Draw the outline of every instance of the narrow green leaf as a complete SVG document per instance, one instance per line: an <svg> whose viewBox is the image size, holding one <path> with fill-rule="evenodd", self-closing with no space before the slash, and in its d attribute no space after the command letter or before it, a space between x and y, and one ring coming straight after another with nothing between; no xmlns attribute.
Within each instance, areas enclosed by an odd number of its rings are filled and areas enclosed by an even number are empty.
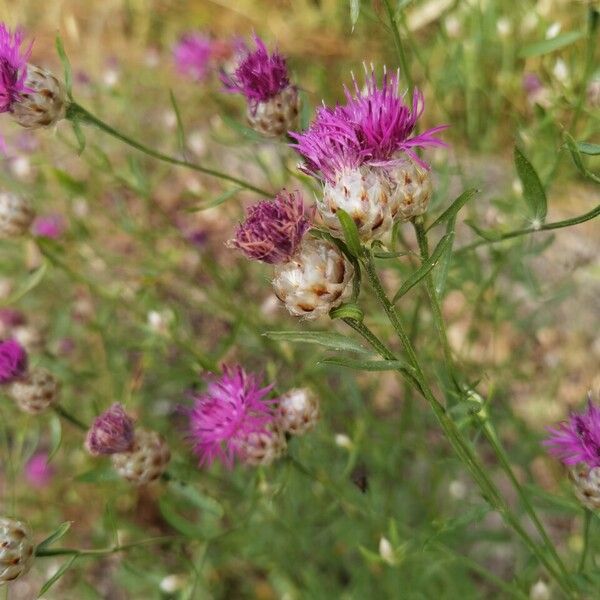
<svg viewBox="0 0 600 600"><path fill-rule="evenodd" d="M469 189L464 192L457 198L451 204L434 222L427 227L426 231L428 231L434 227L443 223L455 217L462 207L468 202L480 191L476 189Z"/></svg>
<svg viewBox="0 0 600 600"><path fill-rule="evenodd" d="M394 303L405 294L428 274L437 264L447 247L453 243L454 233L452 232L443 236L443 237L427 261L423 262L421 266L405 281L393 298Z"/></svg>
<svg viewBox="0 0 600 600"><path fill-rule="evenodd" d="M79 556L79 554L75 554L64 563L57 571L42 587L39 592L38 597L42 596L60 579L73 564Z"/></svg>
<svg viewBox="0 0 600 600"><path fill-rule="evenodd" d="M341 351L350 351L360 353L369 353L369 351L353 339L341 334L332 332L294 331L272 331L262 334L267 337L276 341L295 343L303 343L314 344Z"/></svg>
<svg viewBox="0 0 600 600"><path fill-rule="evenodd" d="M233 188L225 191L221 194L215 198L201 204L194 206L190 208L190 212L197 212L213 208L222 204L233 197L244 188L238 187Z"/></svg>
<svg viewBox="0 0 600 600"><path fill-rule="evenodd" d="M185 156L186 150L186 145L185 132L181 117L181 115L177 101L172 90L169 90L170 100L176 117L177 131L177 136L179 148L183 156Z"/></svg>
<svg viewBox="0 0 600 600"><path fill-rule="evenodd" d="M196 487L190 484L178 481L170 481L169 486L170 490L189 501L191 504L205 512L210 513L219 518L223 516L225 511L222 505L214 499L204 494Z"/></svg>
<svg viewBox="0 0 600 600"><path fill-rule="evenodd" d="M85 195L87 189L86 182L78 180L73 177L68 173L62 169L54 168L52 171L58 181L66 190L70 192L74 195Z"/></svg>
<svg viewBox="0 0 600 600"><path fill-rule="evenodd" d="M528 45L522 48L518 54L519 58L528 58L543 55L563 48L579 40L584 35L582 32L572 31L560 34L552 38L539 41Z"/></svg>
<svg viewBox="0 0 600 600"><path fill-rule="evenodd" d="M579 152L589 155L600 155L600 144L596 144L587 142L578 142L577 145Z"/></svg>
<svg viewBox="0 0 600 600"><path fill-rule="evenodd" d="M75 477L75 482L86 483L112 482L120 479L118 474L114 470L111 465L104 465L85 472Z"/></svg>
<svg viewBox="0 0 600 600"><path fill-rule="evenodd" d="M404 362L395 360L361 360L335 356L337 357L328 357L319 361L318 364L333 365L357 370L370 371L385 371L412 370L412 368Z"/></svg>
<svg viewBox="0 0 600 600"><path fill-rule="evenodd" d="M522 184L524 198L528 205L533 217L543 222L547 213L547 200L545 191L537 173L532 165L517 146L515 146L514 153L514 160L517 173Z"/></svg>
<svg viewBox="0 0 600 600"><path fill-rule="evenodd" d="M350 16L352 31L354 31L355 26L358 20L360 12L360 0L350 0Z"/></svg>
<svg viewBox="0 0 600 600"><path fill-rule="evenodd" d="M66 521L61 524L55 531L41 542L36 548L36 552L47 548L62 538L67 533L71 526L73 522L71 521Z"/></svg>
<svg viewBox="0 0 600 600"><path fill-rule="evenodd" d="M501 233L491 230L484 230L477 225L471 220L467 218L464 222L479 236L488 241L493 241L498 240L502 237Z"/></svg>
<svg viewBox="0 0 600 600"><path fill-rule="evenodd" d="M362 254L362 248L358 231L356 224L347 212L342 209L338 209L336 215L341 225L343 231L346 244L348 248L354 257L360 257Z"/></svg>
<svg viewBox="0 0 600 600"><path fill-rule="evenodd" d="M46 274L48 266L48 262L44 261L38 269L28 274L24 281L20 283L15 291L6 299L0 303L0 305L12 305L40 284Z"/></svg>
<svg viewBox="0 0 600 600"><path fill-rule="evenodd" d="M72 71L70 63L65 51L61 36L58 33L55 39L55 43L56 49L62 64L64 72L64 82L68 97L72 100Z"/></svg>
<svg viewBox="0 0 600 600"><path fill-rule="evenodd" d="M80 122L76 120L72 120L71 123L72 128L78 144L78 148L77 151L78 155L81 155L85 149L86 145L86 138L83 129L80 124Z"/></svg>
<svg viewBox="0 0 600 600"><path fill-rule="evenodd" d="M364 314L360 307L354 303L346 303L336 308L332 309L329 313L330 318L335 319L340 319L349 318L360 322L364 319Z"/></svg>
<svg viewBox="0 0 600 600"><path fill-rule="evenodd" d="M456 214L449 221L447 227L447 234L451 234L452 238L442 252L439 261L439 266L434 275L434 285L437 295L441 297L444 292L448 274L453 255L452 250L454 239L454 232L456 220Z"/></svg>
<svg viewBox="0 0 600 600"><path fill-rule="evenodd" d="M62 441L62 423L60 417L56 414L52 414L50 421L50 447L48 453L48 461L51 461L59 449L61 445Z"/></svg>
<svg viewBox="0 0 600 600"><path fill-rule="evenodd" d="M571 135L565 132L565 139L575 165L582 175L600 183L600 178L586 168L581 155L581 152L577 143Z"/></svg>

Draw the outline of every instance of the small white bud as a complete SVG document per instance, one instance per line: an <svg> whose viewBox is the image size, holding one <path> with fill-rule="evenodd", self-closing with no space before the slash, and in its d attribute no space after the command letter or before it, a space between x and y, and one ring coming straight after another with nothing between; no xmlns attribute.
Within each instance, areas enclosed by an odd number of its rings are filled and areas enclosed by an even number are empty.
<svg viewBox="0 0 600 600"><path fill-rule="evenodd" d="M334 440L335 438L335 444L340 447L344 448L348 450L351 450L353 446L353 443L351 439L345 434L336 434Z"/></svg>
<svg viewBox="0 0 600 600"><path fill-rule="evenodd" d="M387 564L392 565L396 564L396 558L394 550L389 540L382 536L379 542L379 553L381 557Z"/></svg>
<svg viewBox="0 0 600 600"><path fill-rule="evenodd" d="M543 580L538 580L530 589L529 596L531 600L551 600L551 595L550 590L547 584Z"/></svg>

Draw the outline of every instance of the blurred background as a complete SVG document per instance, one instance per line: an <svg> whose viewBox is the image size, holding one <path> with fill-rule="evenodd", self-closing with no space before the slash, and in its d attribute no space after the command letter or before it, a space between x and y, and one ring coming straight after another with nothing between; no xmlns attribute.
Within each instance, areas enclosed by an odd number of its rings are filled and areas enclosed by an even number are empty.
<svg viewBox="0 0 600 600"><path fill-rule="evenodd" d="M57 416L25 417L2 399L2 511L28 519L39 542L67 520L73 523L61 545L97 549L163 535L174 539L100 557L82 557L43 595L43 599L123 599L484 598L513 597L501 584L510 580L526 597L540 580L550 597L561 597L478 495L422 404L390 374L359 374L318 364L324 353L311 347L274 344L261 335L263 331L304 327L277 306L264 265L249 264L225 246L253 195L221 181L153 161L93 129L85 129L86 147L81 156L68 122L51 131L25 132L3 117L0 126L7 147L0 165L0 186L30 196L39 215L57 220L58 233L20 243L0 241L0 337L14 335L29 348L33 362L50 367L63 381L63 404L85 422L118 400L143 423L164 432L174 451L172 471L194 490L172 483L139 491L113 479L107 464L84 453L81 433ZM303 98L302 126L310 122L315 105L340 101L353 72L359 79L364 63L397 68L392 36L382 2L329 0L104 0L0 1L0 18L11 27L22 26L34 43L31 62L63 74L54 39L59 33L72 66L75 99L106 121L156 149L217 168L274 191L286 185L312 189L296 171L297 157L284 143L264 141L246 126L242 99L222 93L217 70L233 65L239 43L256 33L285 55ZM598 188L577 169L564 145L564 130L580 141L600 143L600 75L596 49L589 50L591 2L560 0L401 1L396 3L413 79L426 97L421 129L446 122L448 148L428 153L436 182L432 213L438 213L469 186L481 190L458 220L456 248L479 239L473 228L507 231L531 224L511 158L518 142L548 187L549 222L582 214L600 203ZM560 551L574 557L581 547L580 516L561 469L538 445L546 425L563 418L599 385L600 227L592 220L580 226L464 252L451 263L444 305L452 346L466 372L490 400L490 410L520 478L531 487ZM304 474L289 461L267 470L200 471L189 453L178 408L205 365L238 361L286 387L309 383L321 396L323 419L315 433L292 442L290 452L310 469ZM172 52L183 34L202 32L216 49L201 78L178 70ZM414 326L419 349L437 375L439 347L420 291L399 307ZM61 557L38 559L31 573L5 593L12 600L33 598L66 560ZM387 285L397 288L412 270L410 262L396 261L384 273ZM366 297L375 330L387 337L385 320ZM598 172L598 156L584 159L588 170ZM417 248L409 230L400 235L408 248ZM317 323L315 329L340 328L338 324ZM500 485L511 491L488 458ZM352 6L361 8L353 25Z"/></svg>

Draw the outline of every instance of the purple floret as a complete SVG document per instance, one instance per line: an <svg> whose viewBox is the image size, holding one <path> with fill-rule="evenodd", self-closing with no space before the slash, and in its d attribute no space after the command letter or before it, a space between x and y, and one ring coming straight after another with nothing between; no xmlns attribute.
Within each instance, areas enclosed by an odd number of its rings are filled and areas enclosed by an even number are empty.
<svg viewBox="0 0 600 600"><path fill-rule="evenodd" d="M210 74L210 65L213 54L213 41L208 37L199 33L188 33L182 37L173 50L174 61L177 69L180 73L198 81L204 80Z"/></svg>
<svg viewBox="0 0 600 600"><path fill-rule="evenodd" d="M126 413L121 404L115 402L111 407L95 419L87 435L85 445L88 451L93 455L107 455L129 451L133 447L134 441L134 422Z"/></svg>
<svg viewBox="0 0 600 600"><path fill-rule="evenodd" d="M209 466L217 459L228 467L232 467L236 457L245 458L245 442L252 433L269 433L268 426L276 419L271 405L277 401L265 399L274 385L260 387L259 378L252 374L247 374L239 365L231 368L225 368L222 377L209 380L207 391L194 395L194 407L184 410L189 420L189 435L201 466Z"/></svg>
<svg viewBox="0 0 600 600"><path fill-rule="evenodd" d="M230 246L240 249L248 258L272 264L278 264L286 262L294 255L305 233L310 226L310 220L311 216L304 205L300 192L292 193L281 191L273 201L263 201L249 207L247 219L237 228L235 239L229 241Z"/></svg>
<svg viewBox="0 0 600 600"><path fill-rule="evenodd" d="M586 463L589 468L600 467L600 407L596 406L589 398L587 410L580 414L573 413L568 420L548 429L550 435L543 443L551 454L568 466L574 466L580 463Z"/></svg>
<svg viewBox="0 0 600 600"><path fill-rule="evenodd" d="M0 384L7 384L24 375L27 370L28 364L28 358L25 350L20 343L13 339L0 341Z"/></svg>
<svg viewBox="0 0 600 600"><path fill-rule="evenodd" d="M23 51L20 47L23 41L24 35L22 31L18 30L11 32L4 23L0 23L0 113L10 111L14 103L19 99L20 95L28 90L25 84L27 73L27 63L31 49L31 45L27 50Z"/></svg>
<svg viewBox="0 0 600 600"><path fill-rule="evenodd" d="M269 53L263 41L255 35L256 50L252 51L244 45L244 55L232 75L221 71L221 80L227 92L234 93L239 93L244 95L252 107L258 103L268 101L290 85L286 60L282 55L277 52Z"/></svg>

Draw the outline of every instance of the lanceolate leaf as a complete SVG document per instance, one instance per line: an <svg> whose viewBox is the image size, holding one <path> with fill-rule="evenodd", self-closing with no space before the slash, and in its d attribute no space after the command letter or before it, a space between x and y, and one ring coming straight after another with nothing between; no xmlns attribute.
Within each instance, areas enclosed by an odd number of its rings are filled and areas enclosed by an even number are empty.
<svg viewBox="0 0 600 600"><path fill-rule="evenodd" d="M560 34L552 38L540 41L526 46L520 50L519 55L520 58L528 58L546 54L558 50L571 44L583 37L583 32L571 31Z"/></svg>
<svg viewBox="0 0 600 600"><path fill-rule="evenodd" d="M450 220L455 217L462 207L468 202L478 193L478 189L469 189L464 192L457 198L453 202L432 224L427 227L427 231L438 225Z"/></svg>
<svg viewBox="0 0 600 600"><path fill-rule="evenodd" d="M71 558L64 563L57 571L42 587L38 595L39 598L44 595L65 573L73 564L80 554L74 554Z"/></svg>
<svg viewBox="0 0 600 600"><path fill-rule="evenodd" d="M70 62L66 54L62 40L63 39L58 34L55 39L55 43L56 49L60 59L63 66L64 74L64 82L68 97L72 99L72 72Z"/></svg>
<svg viewBox="0 0 600 600"><path fill-rule="evenodd" d="M352 30L354 30L356 24L360 13L360 0L350 0L350 18L351 22Z"/></svg>
<svg viewBox="0 0 600 600"><path fill-rule="evenodd" d="M350 351L360 353L368 353L369 351L353 339L341 334L333 332L288 331L273 331L262 334L274 340L295 343L303 343L314 344L341 351Z"/></svg>
<svg viewBox="0 0 600 600"><path fill-rule="evenodd" d="M543 221L547 213L547 201L545 191L538 175L534 168L518 147L515 147L514 154L514 159L517 172L522 185L524 198L528 205L533 218Z"/></svg>
<svg viewBox="0 0 600 600"><path fill-rule="evenodd" d="M72 521L68 521L63 523L49 536L45 539L36 547L36 551L42 550L47 548L55 543L65 535L72 525Z"/></svg>
<svg viewBox="0 0 600 600"><path fill-rule="evenodd" d="M372 371L379 371L402 370L412 371L412 368L407 364L401 361L391 360L366 360L354 359L343 357L327 357L318 362L319 364L334 365L357 370Z"/></svg>
<svg viewBox="0 0 600 600"><path fill-rule="evenodd" d="M355 258L362 255L362 250L358 230L356 225L352 218L342 209L338 209L336 215L342 227L346 244L348 248Z"/></svg>
<svg viewBox="0 0 600 600"><path fill-rule="evenodd" d="M404 283L393 298L393 302L395 302L405 294L428 274L436 265L439 261L447 247L451 245L454 235L452 231L451 233L447 234L441 239L436 248L428 260L422 263L421 267L415 271L413 273Z"/></svg>

